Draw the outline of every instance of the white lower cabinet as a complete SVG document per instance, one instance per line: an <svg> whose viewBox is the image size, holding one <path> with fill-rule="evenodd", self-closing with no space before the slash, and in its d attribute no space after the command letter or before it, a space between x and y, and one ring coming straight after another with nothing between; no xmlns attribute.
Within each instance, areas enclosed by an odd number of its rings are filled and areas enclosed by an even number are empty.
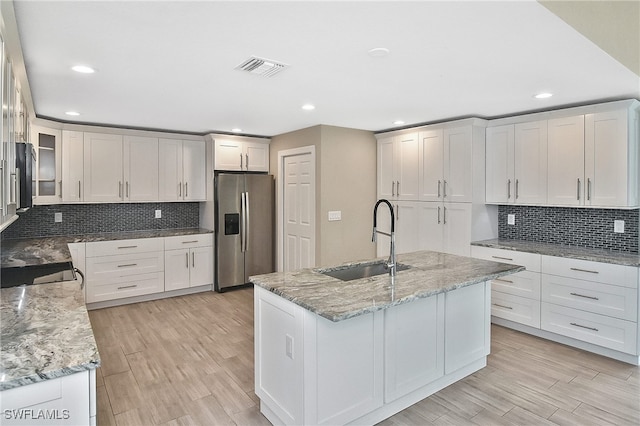
<svg viewBox="0 0 640 426"><path fill-rule="evenodd" d="M6 390L0 392L0 411L2 415L2 425L83 425L96 424L96 393L95 370L87 370L65 376Z"/></svg>
<svg viewBox="0 0 640 426"><path fill-rule="evenodd" d="M371 424L376 423L485 366L490 344L489 287L485 282L337 322L332 322L270 292L259 287L254 287L255 345L255 392L260 400L261 411L273 424Z"/></svg>
<svg viewBox="0 0 640 426"><path fill-rule="evenodd" d="M536 328L540 328L540 300L517 296L510 294L497 291L492 291L492 300L491 315L497 317Z"/></svg>
<svg viewBox="0 0 640 426"><path fill-rule="evenodd" d="M199 286L213 284L213 238L212 234L202 234L198 235L178 236L165 238L165 269L164 290L167 291Z"/></svg>

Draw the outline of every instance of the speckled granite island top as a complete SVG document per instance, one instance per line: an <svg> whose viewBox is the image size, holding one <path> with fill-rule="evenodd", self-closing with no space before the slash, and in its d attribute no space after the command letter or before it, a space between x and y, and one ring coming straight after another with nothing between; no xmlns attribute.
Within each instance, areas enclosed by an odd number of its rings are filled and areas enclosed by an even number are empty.
<svg viewBox="0 0 640 426"><path fill-rule="evenodd" d="M354 265L378 262L373 260L346 264L333 268L305 269L284 273L280 272L249 277L252 283L276 294L316 314L335 322L343 320L437 294L522 271L524 267L428 251L420 251L396 256L398 263L412 266L409 270L399 271L393 281L388 274L348 281L342 281L321 273Z"/></svg>
<svg viewBox="0 0 640 426"><path fill-rule="evenodd" d="M0 320L2 325L0 339L0 391L64 376L86 370L94 369L100 366L100 358L85 305L83 292L78 282L62 282L58 283L6 288L0 290Z"/></svg>
<svg viewBox="0 0 640 426"><path fill-rule="evenodd" d="M198 228L187 228L185 229L169 229L104 233L80 235L33 238L29 239L3 240L1 243L0 264L2 268L71 262L71 255L67 246L69 243L92 242L131 239L167 237L185 235L211 233L210 230Z"/></svg>
<svg viewBox="0 0 640 426"><path fill-rule="evenodd" d="M515 240L499 239L492 239L480 241L472 242L471 245L507 250L527 252L544 255L568 258L637 267L640 266L640 255L629 253L598 249L593 249L562 245Z"/></svg>

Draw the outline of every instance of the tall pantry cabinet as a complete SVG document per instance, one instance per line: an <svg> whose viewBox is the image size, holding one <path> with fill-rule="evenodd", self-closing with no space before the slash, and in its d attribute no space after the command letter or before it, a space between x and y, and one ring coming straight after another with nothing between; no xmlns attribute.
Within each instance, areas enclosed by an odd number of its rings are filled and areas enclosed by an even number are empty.
<svg viewBox="0 0 640 426"><path fill-rule="evenodd" d="M467 119L393 132L378 135L378 198L388 199L392 204L395 218L396 246L397 254L425 249L470 256L470 241L497 237L497 228L491 224L497 222L497 208L484 205L485 171L485 120ZM387 208L381 205L378 212L378 228L386 232L390 226L390 214ZM377 256L388 255L390 241L388 237L378 235Z"/></svg>

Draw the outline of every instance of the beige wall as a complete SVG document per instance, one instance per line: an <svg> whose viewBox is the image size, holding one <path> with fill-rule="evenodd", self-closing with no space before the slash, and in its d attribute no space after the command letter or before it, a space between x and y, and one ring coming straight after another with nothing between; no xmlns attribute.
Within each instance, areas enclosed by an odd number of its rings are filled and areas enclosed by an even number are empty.
<svg viewBox="0 0 640 426"><path fill-rule="evenodd" d="M315 146L316 158L316 266L329 266L346 261L375 258L375 246L371 241L371 217L376 195L376 160L377 150L376 140L372 132L329 126L320 125L272 137L270 148L270 169L278 185L278 151L308 146ZM343 220L332 222L328 221L329 210L341 210Z"/></svg>

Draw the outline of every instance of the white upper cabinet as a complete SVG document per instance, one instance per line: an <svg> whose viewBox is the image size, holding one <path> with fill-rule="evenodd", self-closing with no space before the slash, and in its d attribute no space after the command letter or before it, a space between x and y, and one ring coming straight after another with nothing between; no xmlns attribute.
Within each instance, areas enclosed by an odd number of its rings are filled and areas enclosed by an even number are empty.
<svg viewBox="0 0 640 426"><path fill-rule="evenodd" d="M127 201L138 202L158 200L159 146L158 138L130 136L125 136L123 153L124 157L124 184L123 199Z"/></svg>
<svg viewBox="0 0 640 426"><path fill-rule="evenodd" d="M537 122L523 123L516 124L514 128L514 149L515 199L516 204L545 204L547 197L547 121L538 121Z"/></svg>
<svg viewBox="0 0 640 426"><path fill-rule="evenodd" d="M117 202L122 201L124 192L123 171L123 137L119 135L90 133L84 133L84 202Z"/></svg>
<svg viewBox="0 0 640 426"><path fill-rule="evenodd" d="M420 200L425 201L442 201L442 182L444 174L444 154L443 129L434 129L430 130L421 131L419 136L420 142L422 167L420 169Z"/></svg>
<svg viewBox="0 0 640 426"><path fill-rule="evenodd" d="M505 125L503 126L490 127L486 129L486 203L504 204L509 203L513 203L515 199L514 192L515 179L514 172L514 125Z"/></svg>
<svg viewBox="0 0 640 426"><path fill-rule="evenodd" d="M269 145L268 141L258 141L235 139L227 139L219 138L214 136L215 144L215 157L214 166L215 170L240 171L252 171L269 172Z"/></svg>
<svg viewBox="0 0 640 426"><path fill-rule="evenodd" d="M56 204L62 201L61 197L62 191L61 185L62 179L61 153L62 145L62 134L60 130L46 128L33 125L31 131L31 137L37 153L37 168L34 172L36 182L34 196L35 194L34 204Z"/></svg>
<svg viewBox="0 0 640 426"><path fill-rule="evenodd" d="M472 158L472 126L463 126L454 128L446 128L444 131L444 148L443 201L450 202L472 202L472 196L473 169Z"/></svg>
<svg viewBox="0 0 640 426"><path fill-rule="evenodd" d="M586 205L596 207L638 207L638 153L639 123L637 111L633 109L621 109L616 111L587 114L585 118L585 151Z"/></svg>
<svg viewBox="0 0 640 426"><path fill-rule="evenodd" d="M548 120L548 168L547 203L551 205L575 206L584 205L585 182L584 175L584 153L584 115L579 115Z"/></svg>
<svg viewBox="0 0 640 426"><path fill-rule="evenodd" d="M71 203L82 202L84 199L83 193L84 189L84 136L83 132L63 130L62 135L62 201L66 203Z"/></svg>
<svg viewBox="0 0 640 426"><path fill-rule="evenodd" d="M160 169L159 178L159 195L161 201L202 201L206 199L205 147L204 141L185 141L169 139L159 139L159 146Z"/></svg>
<svg viewBox="0 0 640 426"><path fill-rule="evenodd" d="M420 147L417 132L378 140L378 197L397 200L419 200Z"/></svg>

